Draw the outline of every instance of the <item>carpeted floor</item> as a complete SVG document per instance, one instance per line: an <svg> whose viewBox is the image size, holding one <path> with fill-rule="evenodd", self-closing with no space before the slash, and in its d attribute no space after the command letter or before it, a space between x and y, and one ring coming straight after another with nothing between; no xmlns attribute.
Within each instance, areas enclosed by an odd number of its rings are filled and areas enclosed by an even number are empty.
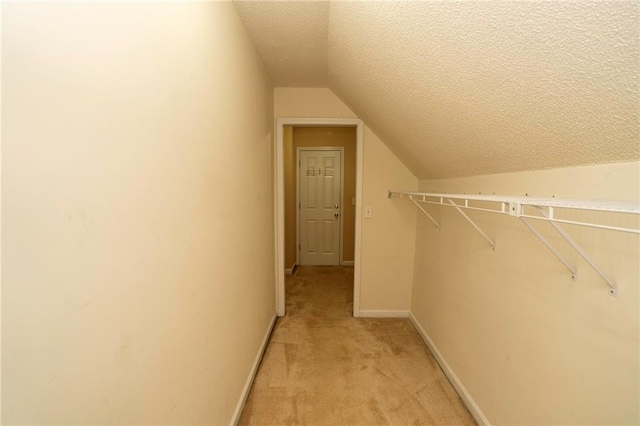
<svg viewBox="0 0 640 426"><path fill-rule="evenodd" d="M357 319L352 317L353 281L353 268L339 267L301 267L294 276L286 277L286 316L278 319L239 423L243 425L295 425L299 424L350 425L475 425L473 419L408 319Z"/></svg>

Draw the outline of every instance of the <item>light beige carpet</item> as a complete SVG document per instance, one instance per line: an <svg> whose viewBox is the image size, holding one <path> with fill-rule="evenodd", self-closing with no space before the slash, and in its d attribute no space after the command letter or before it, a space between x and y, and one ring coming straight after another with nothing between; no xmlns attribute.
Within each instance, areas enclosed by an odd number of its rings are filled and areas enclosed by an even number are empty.
<svg viewBox="0 0 640 426"><path fill-rule="evenodd" d="M303 267L292 277L288 275L286 283L286 316L278 319L239 423L243 425L295 425L299 424L330 425L474 425L474 421L431 354L408 319L361 319L352 317L353 268L337 267Z"/></svg>

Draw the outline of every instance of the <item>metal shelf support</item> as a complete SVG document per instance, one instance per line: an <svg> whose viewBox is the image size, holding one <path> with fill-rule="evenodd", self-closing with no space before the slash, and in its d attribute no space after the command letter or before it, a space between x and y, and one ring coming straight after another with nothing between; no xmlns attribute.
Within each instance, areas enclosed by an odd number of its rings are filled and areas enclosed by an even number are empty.
<svg viewBox="0 0 640 426"><path fill-rule="evenodd" d="M435 224L439 231L441 228L441 227L439 223L416 201L412 197L411 200L427 217Z"/></svg>
<svg viewBox="0 0 640 426"><path fill-rule="evenodd" d="M495 251L495 244L480 228L460 207L462 206L457 205L453 200L449 199L446 200L451 204L451 205L455 207L458 212L481 234L485 240L487 240L491 246L493 251Z"/></svg>
<svg viewBox="0 0 640 426"><path fill-rule="evenodd" d="M617 286L614 280L600 268L584 249L568 234L561 224L568 224L640 235L640 230L636 227L621 227L605 225L588 221L581 221L561 219L554 216L554 208L562 209L606 212L622 214L640 215L640 202L620 201L584 200L483 195L424 193L389 191L388 197L408 198L440 229L440 225L419 203L433 204L450 207L454 207L481 235L491 246L495 252L495 244L463 210L475 210L512 216L520 219L527 227L568 269L571 273L572 279L577 280L577 268L570 263L539 231L529 220L539 220L548 222L579 255L599 274L609 287L609 294L617 296ZM487 208L483 206L470 205L470 202L498 203L498 208ZM524 213L527 207L536 209L540 215ZM464 204L458 204L453 200L461 200Z"/></svg>
<svg viewBox="0 0 640 426"><path fill-rule="evenodd" d="M617 296L617 284L606 274L602 270L574 239L557 223L550 221L551 226L556 230L591 267L600 275L610 288L609 291L610 295ZM547 213L542 207L534 206L545 218L552 219L552 213Z"/></svg>
<svg viewBox="0 0 640 426"><path fill-rule="evenodd" d="M571 273L572 280L577 281L577 269L568 262L558 251L538 230L538 229L525 218L521 217L520 219L543 244L564 264Z"/></svg>

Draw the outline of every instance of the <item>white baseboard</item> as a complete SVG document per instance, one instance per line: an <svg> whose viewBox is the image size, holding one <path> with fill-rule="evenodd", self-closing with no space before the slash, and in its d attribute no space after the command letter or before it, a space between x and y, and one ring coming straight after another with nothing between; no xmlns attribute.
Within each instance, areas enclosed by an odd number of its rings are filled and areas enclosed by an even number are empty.
<svg viewBox="0 0 640 426"><path fill-rule="evenodd" d="M293 275L296 270L297 269L299 265L296 263L294 263L291 268L287 269L285 269L285 274L289 275Z"/></svg>
<svg viewBox="0 0 640 426"><path fill-rule="evenodd" d="M354 266L354 261L342 261L341 266Z"/></svg>
<svg viewBox="0 0 640 426"><path fill-rule="evenodd" d="M409 318L415 328L431 352L456 391L474 418L479 425L490 425L490 423L479 407L471 396L455 373L451 368L428 335L412 314L409 312Z"/></svg>
<svg viewBox="0 0 640 426"><path fill-rule="evenodd" d="M277 318L275 313L268 327L251 369L237 405L230 422L230 425L236 425L238 422L247 399L265 350Z"/></svg>
<svg viewBox="0 0 640 426"><path fill-rule="evenodd" d="M405 318L409 317L409 311L401 310L360 310L353 316L364 318Z"/></svg>

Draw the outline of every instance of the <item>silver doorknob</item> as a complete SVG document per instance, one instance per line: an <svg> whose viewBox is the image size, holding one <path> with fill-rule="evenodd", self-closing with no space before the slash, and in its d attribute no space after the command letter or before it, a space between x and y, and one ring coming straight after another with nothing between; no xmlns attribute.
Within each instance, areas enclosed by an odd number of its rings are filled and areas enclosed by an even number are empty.
<svg viewBox="0 0 640 426"><path fill-rule="evenodd" d="M335 209L338 209L339 207L338 203L337 205L336 203L334 206Z"/></svg>

